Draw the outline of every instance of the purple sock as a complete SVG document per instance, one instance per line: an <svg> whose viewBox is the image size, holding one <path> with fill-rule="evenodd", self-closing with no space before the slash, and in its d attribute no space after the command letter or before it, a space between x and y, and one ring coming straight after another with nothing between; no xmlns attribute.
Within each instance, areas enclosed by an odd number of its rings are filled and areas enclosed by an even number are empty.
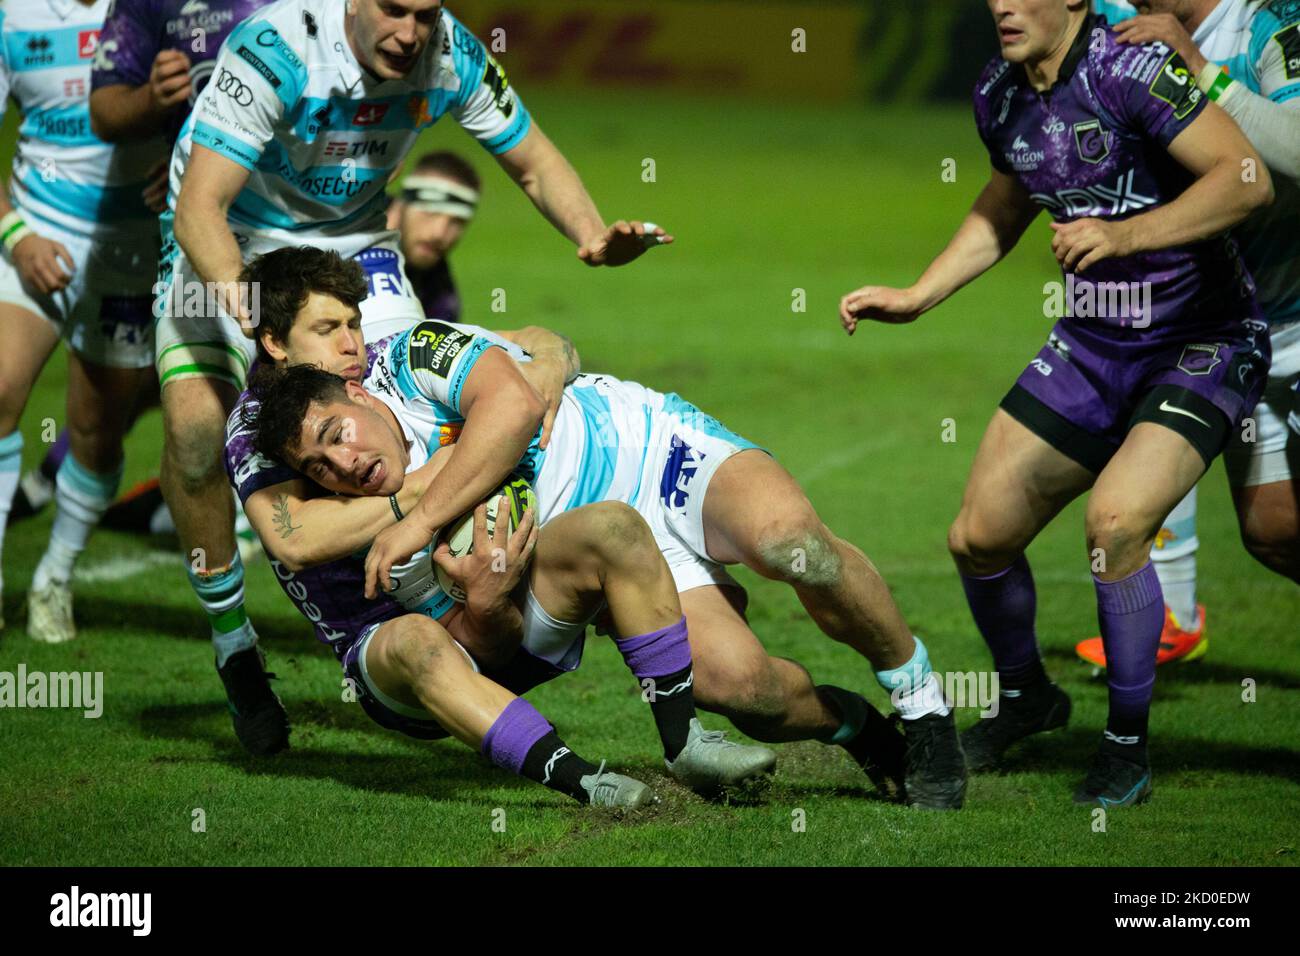
<svg viewBox="0 0 1300 956"><path fill-rule="evenodd" d="M1026 557L1022 554L1005 571L986 577L961 576L970 609L976 624L991 652L1003 689L1016 690L1031 686L1046 678L1041 662L1035 633L1036 593L1033 578Z"/></svg>
<svg viewBox="0 0 1300 956"><path fill-rule="evenodd" d="M1156 672L1156 657L1164 622L1164 601L1155 566L1150 561L1138 571L1120 581L1106 582L1094 577L1098 603L1098 616L1106 660L1109 692L1109 714L1107 724L1107 739L1117 744L1144 745Z"/></svg>
<svg viewBox="0 0 1300 956"><path fill-rule="evenodd" d="M648 698L667 760L675 760L688 741L691 721L696 715L693 694L693 667L685 616L669 627L645 634L616 640L616 644L626 663L645 691L650 691Z"/></svg>
<svg viewBox="0 0 1300 956"><path fill-rule="evenodd" d="M503 711L489 729L482 742L481 751L495 764L517 774L521 774L527 754L537 742L551 732L551 726L544 716L529 703L521 698L516 698Z"/></svg>
<svg viewBox="0 0 1300 956"><path fill-rule="evenodd" d="M40 467L41 473L51 480L54 479L69 449L69 435L66 428L57 435L56 440L47 453Z"/></svg>
<svg viewBox="0 0 1300 956"><path fill-rule="evenodd" d="M642 635L616 639L616 644L627 665L638 680L661 677L675 673L691 666L692 661L685 616L668 627Z"/></svg>

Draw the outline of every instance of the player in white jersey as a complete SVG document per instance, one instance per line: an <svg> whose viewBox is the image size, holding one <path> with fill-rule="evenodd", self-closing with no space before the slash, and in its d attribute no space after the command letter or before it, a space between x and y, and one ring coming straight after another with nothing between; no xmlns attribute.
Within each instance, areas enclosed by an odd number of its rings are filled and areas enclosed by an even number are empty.
<svg viewBox="0 0 1300 956"><path fill-rule="evenodd" d="M1233 233L1256 285L1258 302L1269 324L1273 358L1265 392L1243 432L1236 435L1223 454L1244 545L1267 568L1300 583L1300 362L1300 192L1300 0L1162 0L1133 4L1119 0L1097 0L1094 7L1115 25L1123 43L1163 42L1183 56L1203 92L1233 117L1273 172L1275 203L1256 213ZM1161 663L1199 659L1209 649L1204 607L1196 601L1196 489L1167 517L1152 555L1168 608L1157 660ZM1099 636L1080 641L1076 651L1085 660L1104 668L1105 657Z"/></svg>
<svg viewBox="0 0 1300 956"><path fill-rule="evenodd" d="M150 385L153 348L150 286L158 258L156 220L143 198L150 170L166 152L161 138L145 138L117 147L100 142L91 130L88 108L92 62L109 0L10 3L0 10L0 105L12 97L23 115L8 195L0 195L0 227L6 252L0 264L0 320L8 342L0 359L0 530L9 514L21 460L22 437L16 428L33 384L61 336L69 345L67 415L72 445L56 477L56 515L48 547L36 570L28 600L28 633L37 640L59 642L74 638L70 582L73 566L96 522L115 496L122 472L122 440L136 405Z"/></svg>
<svg viewBox="0 0 1300 956"><path fill-rule="evenodd" d="M303 347L321 316L317 298L263 324L258 343L278 361L310 361L342 376L366 413L333 418L319 437L313 427L309 451L301 440L308 403L268 391L258 408L258 440L277 433L292 457L262 452L342 495L399 494L388 517L376 501L316 498L286 512L313 564L345 557L373 540L366 562L368 595L392 586L388 571L429 546L437 529L471 508L513 471L535 482L542 519L597 501L621 501L636 507L653 531L681 593L695 657L697 697L702 707L725 714L749 735L767 741L814 739L842 745L863 764L873 759L884 719L856 692L815 684L798 663L770 657L744 619L745 595L723 566L741 562L768 578L789 582L820 629L870 659L877 682L892 693L907 737L906 790L912 805L953 809L963 803L965 772L956 732L922 644L911 633L878 574L860 551L828 530L791 476L768 455L680 398L602 375L581 376L565 389L545 448L538 400L527 396L511 344L472 327L429 321L379 344L370 358L366 392L354 378L355 354ZM450 462L432 476L413 507L404 486L407 465L418 469L433 449L455 442ZM293 267L276 259L305 253L286 248L249 264L266 291ZM346 264L314 263L312 280L329 289ZM403 539L414 532L416 544L404 553Z"/></svg>
<svg viewBox="0 0 1300 956"><path fill-rule="evenodd" d="M357 259L368 272L372 292L362 309L365 335L372 340L423 318L417 296L406 278L396 233L387 229L385 185L423 130L448 113L486 148L590 264L622 264L670 236L635 223L606 227L572 167L537 127L494 58L435 0L282 0L255 11L229 34L174 148L159 281L165 311L155 332L165 431L161 478L196 593L209 616L219 654L238 654L254 645L257 637L243 610L242 572L232 530L233 506L221 463L222 433L255 349L239 326L256 323L256 294L241 304L236 279L245 260L262 251L306 242Z"/></svg>

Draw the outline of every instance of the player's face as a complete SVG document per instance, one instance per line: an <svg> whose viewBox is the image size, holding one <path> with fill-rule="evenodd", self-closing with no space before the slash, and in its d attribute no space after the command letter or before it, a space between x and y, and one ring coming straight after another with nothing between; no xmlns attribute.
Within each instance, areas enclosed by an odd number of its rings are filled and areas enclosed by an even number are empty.
<svg viewBox="0 0 1300 956"><path fill-rule="evenodd" d="M361 317L359 311L330 296L313 292L296 317L285 342L279 344L265 335L264 347L279 362L292 365L310 364L352 381L361 381L365 372L365 349L361 328Z"/></svg>
<svg viewBox="0 0 1300 956"><path fill-rule="evenodd" d="M407 75L421 56L438 22L443 4L441 0L352 0L348 8L352 15L345 22L354 53L363 65L381 79L399 79Z"/></svg>
<svg viewBox="0 0 1300 956"><path fill-rule="evenodd" d="M408 266L422 270L432 268L447 256L460 240L468 224L466 219L444 213L418 209L408 203L403 205L399 224L402 251Z"/></svg>
<svg viewBox="0 0 1300 956"><path fill-rule="evenodd" d="M1047 58L1068 40L1067 34L1070 24L1070 11L1082 6L1082 0L987 0L996 25L1004 59L1017 64L1034 63Z"/></svg>
<svg viewBox="0 0 1300 956"><path fill-rule="evenodd" d="M356 382L348 382L349 399L310 405L302 425L299 448L290 453L294 468L329 491L352 496L392 495L401 489L409 459L403 442L380 412L376 402Z"/></svg>

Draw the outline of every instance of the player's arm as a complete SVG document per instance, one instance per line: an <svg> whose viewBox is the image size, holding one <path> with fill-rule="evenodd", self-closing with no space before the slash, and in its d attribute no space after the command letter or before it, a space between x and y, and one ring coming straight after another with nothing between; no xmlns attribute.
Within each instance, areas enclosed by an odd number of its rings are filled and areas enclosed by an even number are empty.
<svg viewBox="0 0 1300 956"><path fill-rule="evenodd" d="M565 388L581 371L580 357L572 342L566 337L540 327L530 326L519 330L495 332L502 337L519 346L532 357L532 361L518 365L522 376L538 393L547 406L538 447L545 449L548 445L552 428Z"/></svg>
<svg viewBox="0 0 1300 956"><path fill-rule="evenodd" d="M191 92L189 73L191 62L186 54L176 49L158 50L159 12L148 0L115 0L104 22L92 66L90 113L92 132L101 140L114 143L147 138L163 131L172 115L189 99Z"/></svg>
<svg viewBox="0 0 1300 956"><path fill-rule="evenodd" d="M366 559L366 595L373 598L379 587L391 589L390 569L427 545L440 528L474 507L496 489L519 462L542 423L547 408L538 394L524 379L514 361L500 348L488 347L479 354L452 403L465 418L453 457L433 479L416 507L400 522L377 537ZM418 325L411 335L418 336L423 327Z"/></svg>
<svg viewBox="0 0 1300 956"><path fill-rule="evenodd" d="M192 147L189 164L182 180L175 211L175 237L201 281L223 283L222 288L232 291L226 300L226 311L244 324L247 317L233 295L243 263L237 241L228 224L227 212L251 175L248 168L195 142Z"/></svg>
<svg viewBox="0 0 1300 956"><path fill-rule="evenodd" d="M1211 103L1168 144L1168 153L1197 178L1175 200L1125 220L1109 221L1087 218L1067 223L1053 223L1053 249L1066 272L1083 272L1094 263L1109 258L1184 245L1210 238L1235 226L1255 210L1272 203L1274 192L1271 177L1261 157L1228 115Z"/></svg>
<svg viewBox="0 0 1300 956"><path fill-rule="evenodd" d="M892 323L909 323L939 304L1001 260L1013 248L1040 210L1014 175L993 169L989 180L948 244L913 285L904 289L868 286L845 295L840 303L840 317L845 330L852 334L859 320L868 319Z"/></svg>
<svg viewBox="0 0 1300 956"><path fill-rule="evenodd" d="M289 571L294 572L347 557L368 547L377 535L398 521L388 497L355 497L338 495L311 497L307 479L298 478L257 489L244 500L244 511L268 553ZM394 497L401 511L413 509L441 464L431 461L406 475L403 485Z"/></svg>

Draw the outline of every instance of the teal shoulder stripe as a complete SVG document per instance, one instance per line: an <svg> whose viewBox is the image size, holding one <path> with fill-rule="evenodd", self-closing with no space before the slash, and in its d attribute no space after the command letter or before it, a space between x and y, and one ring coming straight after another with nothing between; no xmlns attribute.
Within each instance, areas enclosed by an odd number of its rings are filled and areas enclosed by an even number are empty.
<svg viewBox="0 0 1300 956"><path fill-rule="evenodd" d="M71 217L89 222L115 223L134 220L153 219L157 216L147 208L142 195L144 182L110 187L73 183L63 179L46 180L38 171L29 167L19 181L34 200Z"/></svg>

